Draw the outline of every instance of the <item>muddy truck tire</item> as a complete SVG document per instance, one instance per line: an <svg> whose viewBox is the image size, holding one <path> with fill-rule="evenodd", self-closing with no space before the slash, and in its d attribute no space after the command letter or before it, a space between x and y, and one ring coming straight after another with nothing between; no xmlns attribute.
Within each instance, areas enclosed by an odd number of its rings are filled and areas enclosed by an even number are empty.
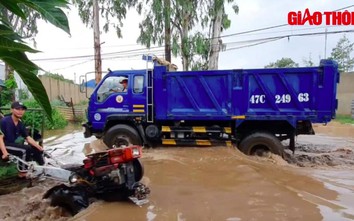
<svg viewBox="0 0 354 221"><path fill-rule="evenodd" d="M137 131L132 127L128 125L120 124L121 125L116 125L111 128L108 130L103 138L104 143L108 146L107 147L111 149L114 146L119 147L123 146L138 145L142 145L142 141Z"/></svg>
<svg viewBox="0 0 354 221"><path fill-rule="evenodd" d="M270 152L274 154L279 155L283 157L284 148L280 141L273 135L269 133L261 132L256 132L246 137L240 142L239 147L240 151L247 155L254 155L263 156L266 152Z"/></svg>

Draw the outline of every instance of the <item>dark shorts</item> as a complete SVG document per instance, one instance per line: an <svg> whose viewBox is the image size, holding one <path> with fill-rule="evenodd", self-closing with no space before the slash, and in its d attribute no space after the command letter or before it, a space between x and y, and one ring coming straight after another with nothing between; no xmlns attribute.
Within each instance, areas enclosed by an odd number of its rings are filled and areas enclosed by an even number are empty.
<svg viewBox="0 0 354 221"><path fill-rule="evenodd" d="M29 145L15 144L8 144L10 145L6 145L6 148L9 153L16 156L25 161L36 161L39 165L43 165L44 163L43 152L40 151L36 148ZM22 169L24 168L24 165L20 164Z"/></svg>

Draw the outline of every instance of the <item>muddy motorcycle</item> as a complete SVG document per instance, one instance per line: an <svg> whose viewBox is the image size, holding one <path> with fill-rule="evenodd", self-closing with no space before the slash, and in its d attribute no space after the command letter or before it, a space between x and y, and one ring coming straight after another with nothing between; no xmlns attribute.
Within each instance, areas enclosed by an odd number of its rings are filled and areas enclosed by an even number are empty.
<svg viewBox="0 0 354 221"><path fill-rule="evenodd" d="M140 182L143 176L144 172L143 166L139 159L142 154L142 146L129 146L127 147L110 149L103 152L95 153L87 155L83 161L83 165L79 165L67 167L40 166L29 164L29 176L37 177L42 176L59 180L64 180L69 181L53 187L44 194L43 198L50 200L51 206L58 206L64 208L73 215L88 207L95 199L100 199L110 201L130 200L139 206L148 202L147 196L150 192L149 188Z"/></svg>

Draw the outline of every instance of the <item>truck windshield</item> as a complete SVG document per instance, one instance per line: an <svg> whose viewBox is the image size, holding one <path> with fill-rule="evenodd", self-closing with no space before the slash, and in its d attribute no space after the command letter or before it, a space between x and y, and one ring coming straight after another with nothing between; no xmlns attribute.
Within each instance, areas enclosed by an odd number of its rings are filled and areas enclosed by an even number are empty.
<svg viewBox="0 0 354 221"><path fill-rule="evenodd" d="M106 100L111 94L116 93L127 93L128 85L128 76L124 75L120 76L113 76L106 78L97 91L97 100L98 102L102 102Z"/></svg>

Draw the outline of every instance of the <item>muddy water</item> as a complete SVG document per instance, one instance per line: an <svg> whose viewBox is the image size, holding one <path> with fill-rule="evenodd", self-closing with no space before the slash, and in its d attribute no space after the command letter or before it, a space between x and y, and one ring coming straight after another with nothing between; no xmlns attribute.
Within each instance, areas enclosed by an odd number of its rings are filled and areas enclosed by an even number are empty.
<svg viewBox="0 0 354 221"><path fill-rule="evenodd" d="M334 200L337 196L337 192L326 189L323 184L297 173L290 167L285 168L266 162L260 162L244 157L233 149L221 147L203 149L195 148L184 149L180 148L166 149L155 149L145 151L144 163L146 170L146 182L151 188L150 204L142 207L132 207L124 203L102 203L81 214L77 219L94 220L101 218L108 220L114 220L118 217L122 217L126 220L290 220L302 220L306 219L321 220L322 216L317 205L328 206L324 201L312 202L313 198Z"/></svg>
<svg viewBox="0 0 354 221"><path fill-rule="evenodd" d="M48 202L41 200L42 194L55 183L46 181L35 185L35 186L10 195L0 196L0 220L108 220L146 220L150 221L169 220L225 220L229 221L248 220L354 220L354 169L353 164L340 162L345 162L345 156L350 163L350 158L354 144L349 136L342 138L327 136L325 130L320 135L299 137L297 141L300 150L294 154L289 153L287 161L272 155L267 158L246 157L234 149L225 147L199 148L166 148L144 149L143 163L145 167L145 174L143 181L151 188L150 202L146 205L139 207L128 202L115 202L111 203L99 201L92 204L89 208L73 217L68 217L61 209L48 207ZM62 135L53 134L45 142L46 149L55 150L52 154L56 156L59 161L66 163L80 163L84 156L82 149L85 143L95 139L84 139L82 133L75 128L71 128ZM331 165L324 162L326 157L320 158L327 154L333 157L339 163Z"/></svg>

